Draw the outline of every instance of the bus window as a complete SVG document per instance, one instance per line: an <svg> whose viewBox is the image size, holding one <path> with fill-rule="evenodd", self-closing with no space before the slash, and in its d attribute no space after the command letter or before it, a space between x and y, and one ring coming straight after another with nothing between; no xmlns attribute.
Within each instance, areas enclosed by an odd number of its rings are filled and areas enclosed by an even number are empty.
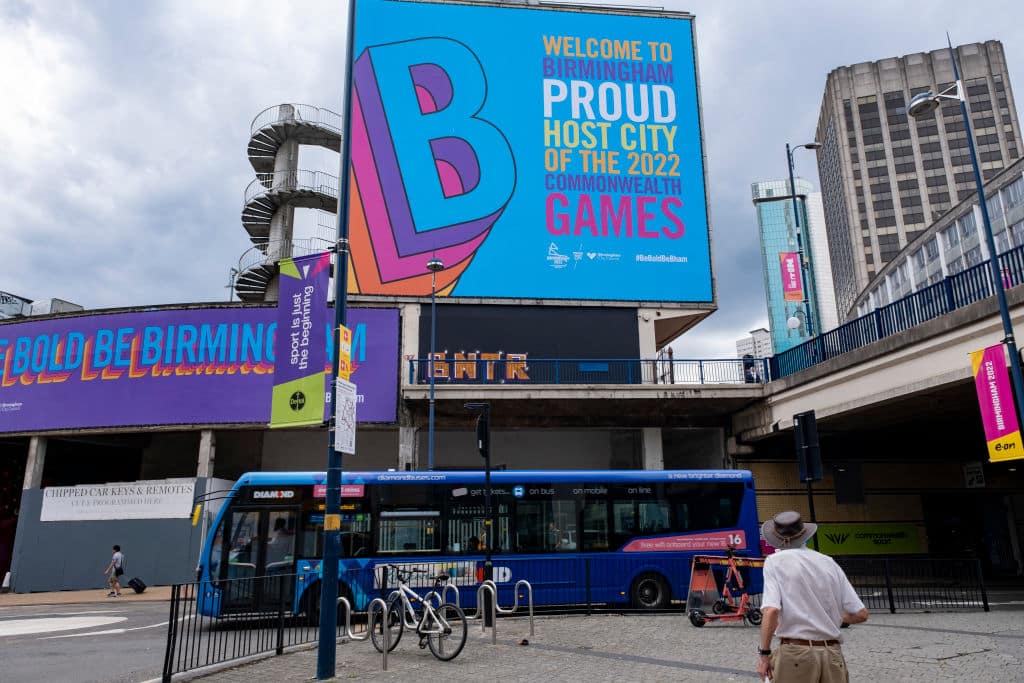
<svg viewBox="0 0 1024 683"><path fill-rule="evenodd" d="M209 571L208 576L215 581L220 578L220 569L224 540L224 525L227 517L223 517L216 531L210 548Z"/></svg>
<svg viewBox="0 0 1024 683"><path fill-rule="evenodd" d="M303 524L302 545L300 551L300 557L307 558L318 558L323 556L324 522L324 512L308 512L303 515Z"/></svg>
<svg viewBox="0 0 1024 683"><path fill-rule="evenodd" d="M255 576L260 540L258 533L258 525L259 513L254 511L232 512L231 523L231 543L228 557L227 578L231 579Z"/></svg>
<svg viewBox="0 0 1024 683"><path fill-rule="evenodd" d="M289 572L295 559L297 511L270 511L268 526L269 534L266 546L266 574Z"/></svg>
<svg viewBox="0 0 1024 683"><path fill-rule="evenodd" d="M449 502L447 513L447 539L446 552L466 554L476 554L485 552L489 543L493 543L491 550L495 553L507 552L510 545L510 509L507 503L492 503L495 525L497 529L493 542L487 529L485 507L482 501L470 500Z"/></svg>
<svg viewBox="0 0 1024 683"><path fill-rule="evenodd" d="M698 530L729 528L737 526L743 495L743 485L728 483L673 483L668 486L668 497L675 516L673 531L682 532Z"/></svg>
<svg viewBox="0 0 1024 683"><path fill-rule="evenodd" d="M379 537L378 548L381 554L440 552L440 512L436 510L393 510L395 511L380 511Z"/></svg>
<svg viewBox="0 0 1024 683"><path fill-rule="evenodd" d="M555 499L547 500L519 500L516 506L516 536L515 551L523 553L565 552L577 550L576 505L575 500Z"/></svg>
<svg viewBox="0 0 1024 683"><path fill-rule="evenodd" d="M638 533L643 534L653 534L664 533L669 530L669 505L665 502L642 502L638 504Z"/></svg>
<svg viewBox="0 0 1024 683"><path fill-rule="evenodd" d="M585 501L582 513L583 551L605 551L609 549L608 526L608 502L604 499Z"/></svg>

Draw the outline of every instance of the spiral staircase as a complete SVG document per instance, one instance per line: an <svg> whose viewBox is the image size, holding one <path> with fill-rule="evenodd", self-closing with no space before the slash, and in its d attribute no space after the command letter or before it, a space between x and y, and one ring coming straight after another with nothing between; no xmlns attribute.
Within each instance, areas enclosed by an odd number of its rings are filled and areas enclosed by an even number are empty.
<svg viewBox="0 0 1024 683"><path fill-rule="evenodd" d="M297 169L297 145L313 145L340 151L343 127L341 115L327 109L301 104L282 104L264 110L253 120L247 154L256 176L245 191L241 220L254 245L243 254L233 272L233 286L241 301L265 301L277 273L279 259L322 251L330 247L334 240L322 229L315 238L295 241L292 235L293 208L317 209L333 215L337 210L338 180L336 176L320 171Z"/></svg>

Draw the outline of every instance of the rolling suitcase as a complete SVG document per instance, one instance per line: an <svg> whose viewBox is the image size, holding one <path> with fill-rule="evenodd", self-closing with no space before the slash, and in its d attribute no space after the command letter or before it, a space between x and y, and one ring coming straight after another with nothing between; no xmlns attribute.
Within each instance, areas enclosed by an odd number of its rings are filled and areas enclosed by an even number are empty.
<svg viewBox="0 0 1024 683"><path fill-rule="evenodd" d="M140 579L135 577L128 582L128 586L133 589L136 594L140 594L144 592L146 588L146 584Z"/></svg>

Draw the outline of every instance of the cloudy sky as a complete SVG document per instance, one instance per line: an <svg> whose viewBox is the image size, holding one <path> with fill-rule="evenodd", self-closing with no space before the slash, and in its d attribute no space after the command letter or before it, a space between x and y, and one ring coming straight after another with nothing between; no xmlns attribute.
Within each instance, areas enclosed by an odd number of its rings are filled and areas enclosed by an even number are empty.
<svg viewBox="0 0 1024 683"><path fill-rule="evenodd" d="M253 177L245 153L251 119L264 108L283 102L302 102L339 110L345 15L345 0L286 2L263 0L38 0L0 0L0 92L3 96L0 132L0 176L6 196L0 230L3 258L0 289L33 299L65 298L92 308L226 299L229 269L250 245L239 220L244 189ZM732 357L736 338L767 324L756 225L749 189L750 182L785 175L784 143L812 140L827 72L838 66L942 47L948 29L955 43L1002 39L1020 106L1024 90L1024 6L1019 0L806 2L759 3L736 0L659 0L649 3L696 14L720 310L675 344L678 357ZM302 165L336 172L337 161L306 151ZM797 172L817 182L813 154L798 154Z"/></svg>

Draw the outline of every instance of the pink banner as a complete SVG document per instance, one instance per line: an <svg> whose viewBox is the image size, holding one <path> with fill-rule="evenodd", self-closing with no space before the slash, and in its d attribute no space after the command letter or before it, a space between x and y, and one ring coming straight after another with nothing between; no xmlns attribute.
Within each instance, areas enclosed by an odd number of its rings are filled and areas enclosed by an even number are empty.
<svg viewBox="0 0 1024 683"><path fill-rule="evenodd" d="M795 252L781 252L779 255L782 280L782 285L785 301L794 302L799 302L803 300L803 294L799 253Z"/></svg>
<svg viewBox="0 0 1024 683"><path fill-rule="evenodd" d="M999 344L971 353L971 360L982 421L991 461L1018 459L1024 457L1024 446L1022 446L1014 398L1007 371L1006 359L1003 346Z"/></svg>
<svg viewBox="0 0 1024 683"><path fill-rule="evenodd" d="M724 550L731 546L738 549L746 549L746 536L743 530L725 531L694 534L686 534L664 537L635 539L626 545L621 551L625 552L659 552Z"/></svg>
<svg viewBox="0 0 1024 683"><path fill-rule="evenodd" d="M359 498L364 497L364 485L341 485L341 498ZM326 485L314 485L314 490L313 494L314 498L326 498Z"/></svg>

